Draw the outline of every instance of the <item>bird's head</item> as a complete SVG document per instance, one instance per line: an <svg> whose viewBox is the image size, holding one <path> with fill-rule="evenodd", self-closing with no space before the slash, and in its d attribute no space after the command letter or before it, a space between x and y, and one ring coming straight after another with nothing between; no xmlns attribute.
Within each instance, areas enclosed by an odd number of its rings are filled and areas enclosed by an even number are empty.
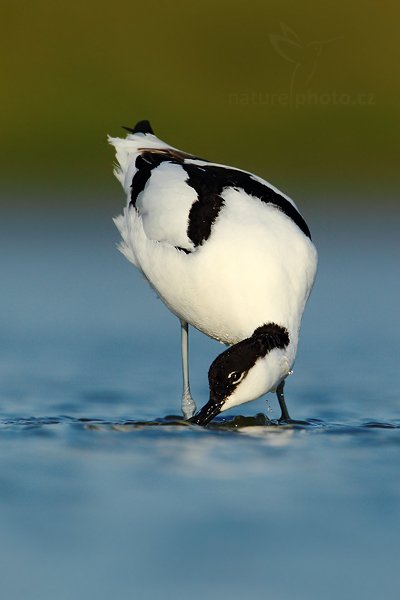
<svg viewBox="0 0 400 600"><path fill-rule="evenodd" d="M232 407L255 399L274 388L286 374L282 372L283 356L284 352L289 343L289 335L287 329L273 323L269 323L256 329L252 336L233 345L217 357L211 365L209 371L209 379L210 397L209 401L190 421L195 424L206 425L218 414Z"/></svg>

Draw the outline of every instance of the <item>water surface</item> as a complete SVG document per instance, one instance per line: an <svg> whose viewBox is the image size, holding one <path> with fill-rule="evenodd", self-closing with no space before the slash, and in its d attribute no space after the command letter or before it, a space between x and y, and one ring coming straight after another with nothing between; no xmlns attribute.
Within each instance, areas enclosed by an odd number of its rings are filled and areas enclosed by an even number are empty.
<svg viewBox="0 0 400 600"><path fill-rule="evenodd" d="M295 373L287 382L287 402L296 423L279 427L274 420L280 415L273 395L226 413L207 429L185 424L179 417L180 380L179 325L130 266L113 248L117 236L109 219L112 209L100 206L89 212L71 206L33 210L19 204L1 224L0 403L0 570L4 597L8 600L131 597L136 598L269 598L273 600L359 598L397 598L396 573L399 565L400 495L400 432L398 348L399 320L398 214L390 209L369 215L315 212L312 228L320 254L320 272L305 318ZM199 404L207 400L207 368L222 346L195 332L191 339L191 373L193 393Z"/></svg>

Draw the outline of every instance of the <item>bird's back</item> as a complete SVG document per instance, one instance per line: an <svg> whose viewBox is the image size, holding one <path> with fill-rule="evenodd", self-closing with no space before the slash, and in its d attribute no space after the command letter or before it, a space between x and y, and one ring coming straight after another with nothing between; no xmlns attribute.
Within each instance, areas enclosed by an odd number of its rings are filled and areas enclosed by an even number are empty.
<svg viewBox="0 0 400 600"><path fill-rule="evenodd" d="M175 314L209 335L226 343L234 343L252 333L257 326L270 321L284 325L297 336L303 309L314 280L316 268L316 251L311 241L308 228L293 202L281 192L263 180L246 172L201 160L175 149L159 140L152 134L134 133L125 140L112 139L119 163L116 173L129 198L124 214L115 220L123 239L121 250L143 273L167 305Z"/></svg>

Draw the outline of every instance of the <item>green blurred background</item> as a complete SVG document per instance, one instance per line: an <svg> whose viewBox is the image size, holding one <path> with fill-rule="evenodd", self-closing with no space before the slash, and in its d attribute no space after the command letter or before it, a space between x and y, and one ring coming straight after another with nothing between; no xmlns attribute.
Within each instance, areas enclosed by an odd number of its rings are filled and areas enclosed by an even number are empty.
<svg viewBox="0 0 400 600"><path fill-rule="evenodd" d="M312 199L335 195L338 199L362 201L365 197L393 198L397 183L400 79L398 75L400 6L396 3L349 0L345 2L254 1L236 2L203 0L194 2L155 0L151 2L123 1L1 1L0 59L2 63L1 157L2 201L13 201L8 189L24 194L33 192L81 201L119 195L111 174L112 149L106 145L106 134L125 135L120 125L133 125L138 119L149 119L157 135L173 145L211 159L255 171L297 198L299 193Z"/></svg>

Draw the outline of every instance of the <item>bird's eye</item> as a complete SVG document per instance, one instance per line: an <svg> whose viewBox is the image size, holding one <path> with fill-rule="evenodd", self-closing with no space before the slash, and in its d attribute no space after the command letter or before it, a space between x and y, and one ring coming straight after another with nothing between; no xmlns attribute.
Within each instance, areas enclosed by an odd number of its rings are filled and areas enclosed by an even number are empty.
<svg viewBox="0 0 400 600"><path fill-rule="evenodd" d="M236 371L232 371L228 376L229 381L232 383L237 384L242 378L244 374L245 373L243 373Z"/></svg>

